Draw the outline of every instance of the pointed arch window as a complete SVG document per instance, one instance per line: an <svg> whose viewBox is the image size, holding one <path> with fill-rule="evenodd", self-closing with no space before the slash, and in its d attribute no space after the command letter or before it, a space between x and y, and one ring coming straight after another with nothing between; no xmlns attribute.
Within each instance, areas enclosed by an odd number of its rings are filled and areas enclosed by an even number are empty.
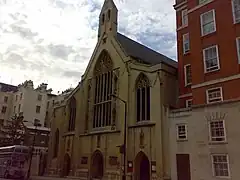
<svg viewBox="0 0 240 180"><path fill-rule="evenodd" d="M76 101L75 97L72 97L70 100L69 106L70 114L69 118L68 131L73 131L75 130L75 126L76 112Z"/></svg>
<svg viewBox="0 0 240 180"><path fill-rule="evenodd" d="M111 126L112 120L112 99L111 95L113 91L113 64L111 59L109 55L106 51L103 51L100 55L98 60L95 66L94 73L95 78L94 107L93 128L98 128L102 127Z"/></svg>
<svg viewBox="0 0 240 180"><path fill-rule="evenodd" d="M54 147L53 156L54 158L57 157L58 153L59 143L59 132L58 128L55 132L54 137Z"/></svg>
<svg viewBox="0 0 240 180"><path fill-rule="evenodd" d="M101 23L104 24L105 20L105 14L102 14L102 18Z"/></svg>
<svg viewBox="0 0 240 180"><path fill-rule="evenodd" d="M137 122L150 120L150 84L149 80L145 74L141 73L138 77L136 83L136 106L137 112L136 110L137 116Z"/></svg>
<svg viewBox="0 0 240 180"><path fill-rule="evenodd" d="M111 18L111 10L109 9L107 14L108 16L108 22Z"/></svg>
<svg viewBox="0 0 240 180"><path fill-rule="evenodd" d="M89 117L90 109L91 95L91 80L89 80L88 83L87 99L86 107L85 122L85 132L89 131L88 130Z"/></svg>

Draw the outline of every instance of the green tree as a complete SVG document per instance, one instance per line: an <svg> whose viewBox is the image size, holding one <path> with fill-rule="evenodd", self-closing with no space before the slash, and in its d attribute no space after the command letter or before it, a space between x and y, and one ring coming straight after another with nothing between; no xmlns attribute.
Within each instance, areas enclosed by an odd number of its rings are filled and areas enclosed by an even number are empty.
<svg viewBox="0 0 240 180"><path fill-rule="evenodd" d="M8 142L12 145L20 144L24 137L26 130L26 128L23 122L24 117L22 116L24 115L20 115L18 116L16 115L12 117L10 121L7 121L7 123L4 127L3 129L4 129L5 138L7 138Z"/></svg>

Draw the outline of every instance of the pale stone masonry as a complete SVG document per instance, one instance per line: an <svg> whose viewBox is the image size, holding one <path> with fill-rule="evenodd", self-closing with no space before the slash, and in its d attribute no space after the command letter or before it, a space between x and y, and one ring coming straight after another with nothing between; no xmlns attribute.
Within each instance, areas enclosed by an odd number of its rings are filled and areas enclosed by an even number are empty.
<svg viewBox="0 0 240 180"><path fill-rule="evenodd" d="M123 102L119 98L125 101L127 105L126 114L127 121L126 140L127 151L126 152L126 169L127 179L139 179L148 180L152 179L163 180L170 179L170 172L169 151L168 140L169 142L168 122L166 118L166 107L170 106L175 107L177 96L177 62L132 40L125 36L117 32L118 19L118 10L112 0L105 0L102 10L99 17L99 34L97 43L85 72L81 79L80 83L70 95L64 103L54 109L49 147L48 166L48 173L53 176L60 176L67 177L74 176L83 179L110 179L115 180L122 179L123 171L124 159L119 147L124 144L124 131L125 107ZM114 93L118 98L111 97Z"/></svg>
<svg viewBox="0 0 240 180"><path fill-rule="evenodd" d="M194 106L191 108L173 110L169 112L170 134L171 169L171 176L172 180L177 180L185 176L184 178L188 179L187 175L188 167L187 163L189 163L190 176L192 180L216 180L220 178L235 180L240 180L239 171L240 164L239 147L239 141L240 133L239 129L240 123L239 119L240 117L240 101L229 101L215 104L211 104L203 106ZM185 162L188 158L183 158L188 156L189 154L189 162ZM185 164L184 168L179 166ZM183 127L183 126L185 126L185 131Z"/></svg>

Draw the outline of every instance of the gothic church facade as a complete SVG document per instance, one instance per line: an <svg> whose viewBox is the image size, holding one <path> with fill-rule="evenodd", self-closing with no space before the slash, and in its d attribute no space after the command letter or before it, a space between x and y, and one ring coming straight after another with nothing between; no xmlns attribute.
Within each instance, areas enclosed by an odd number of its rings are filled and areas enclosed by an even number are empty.
<svg viewBox="0 0 240 180"><path fill-rule="evenodd" d="M166 116L168 107L175 107L177 96L177 63L171 59L148 48L136 42L117 32L118 18L118 11L113 0L105 0L99 18L98 41L85 72L81 79L80 83L61 106L55 108L52 120L48 159L48 174L55 176L69 177L73 176L88 179L94 178L99 179L120 179L123 174L124 158L121 148L125 141L126 147L126 155L125 164L127 179L144 180L157 179L161 180L170 179L170 166L168 143L169 138L168 123ZM125 123L126 117L126 131L124 131Z"/></svg>

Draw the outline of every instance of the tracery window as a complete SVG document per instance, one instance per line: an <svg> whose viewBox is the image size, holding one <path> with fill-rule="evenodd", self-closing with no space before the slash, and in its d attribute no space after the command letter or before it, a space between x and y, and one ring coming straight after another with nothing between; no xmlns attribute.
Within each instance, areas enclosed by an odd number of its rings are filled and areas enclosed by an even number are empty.
<svg viewBox="0 0 240 180"><path fill-rule="evenodd" d="M88 130L89 117L89 113L91 113L90 110L91 95L91 78L88 82L87 98L86 108L85 119L85 132L89 131Z"/></svg>
<svg viewBox="0 0 240 180"><path fill-rule="evenodd" d="M55 132L54 139L54 149L53 156L54 158L57 157L58 153L59 141L59 132L58 128Z"/></svg>
<svg viewBox="0 0 240 180"><path fill-rule="evenodd" d="M150 120L150 84L149 80L146 75L145 76L142 72L138 77L136 83L136 98L137 118L137 122L143 121Z"/></svg>
<svg viewBox="0 0 240 180"><path fill-rule="evenodd" d="M114 82L113 75L113 64L111 59L109 55L106 51L103 51L100 55L98 60L95 66L94 73L95 78L94 101L93 109L94 111L93 124L93 128L97 128L102 127L111 126L112 122L112 99L111 95L113 91L113 80Z"/></svg>
<svg viewBox="0 0 240 180"><path fill-rule="evenodd" d="M70 100L69 106L70 114L69 118L68 131L73 131L75 130L75 126L76 112L76 101L75 97L72 97Z"/></svg>

